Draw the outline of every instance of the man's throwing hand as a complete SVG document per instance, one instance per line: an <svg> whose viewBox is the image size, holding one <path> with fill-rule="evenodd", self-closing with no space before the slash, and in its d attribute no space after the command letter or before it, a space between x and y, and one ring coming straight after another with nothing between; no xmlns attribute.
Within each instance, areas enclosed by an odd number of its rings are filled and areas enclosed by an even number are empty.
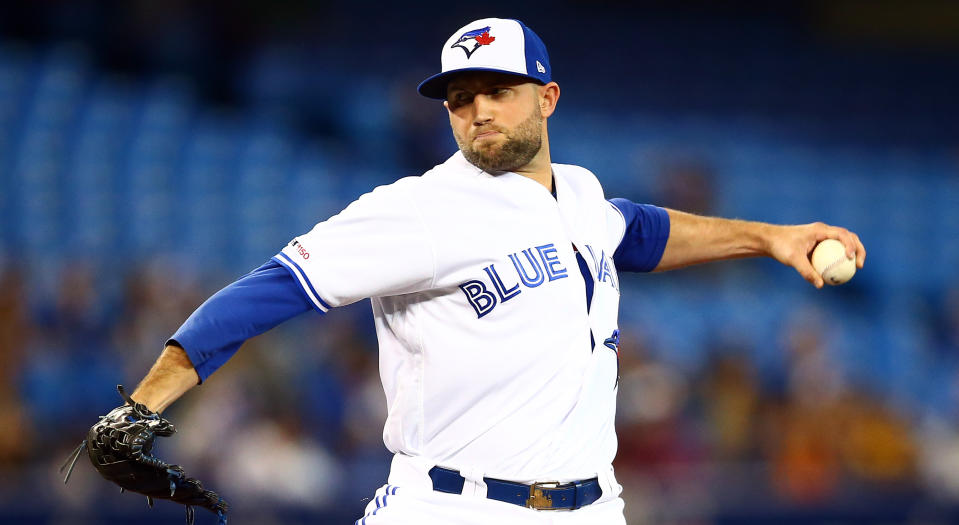
<svg viewBox="0 0 959 525"><path fill-rule="evenodd" d="M855 258L857 269L863 268L866 255L866 250L858 235L844 228L830 225L820 222L810 224L783 226L775 225L770 228L766 241L768 254L780 262L796 269L801 276L817 288L822 288L824 281L820 274L814 269L810 260L810 254L818 243L826 239L836 239L845 246L847 258Z"/></svg>

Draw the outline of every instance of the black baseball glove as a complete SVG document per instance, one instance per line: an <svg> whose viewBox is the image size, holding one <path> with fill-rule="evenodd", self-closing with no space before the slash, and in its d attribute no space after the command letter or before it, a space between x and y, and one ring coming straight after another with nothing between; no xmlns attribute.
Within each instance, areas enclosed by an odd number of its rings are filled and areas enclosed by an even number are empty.
<svg viewBox="0 0 959 525"><path fill-rule="evenodd" d="M126 403L114 409L95 424L88 433L86 438L71 455L60 469L61 473L69 465L64 481L66 483L80 454L86 447L90 459L98 472L105 478L119 485L122 491L127 490L146 495L152 508L154 499L167 499L186 506L187 524L192 525L194 521L194 506L204 507L217 514L221 525L226 525L227 503L213 491L205 490L197 479L187 477L181 466L169 464L151 454L156 436L170 436L176 431L172 423L151 411L144 405L133 401L125 392L121 384L117 386L118 391Z"/></svg>

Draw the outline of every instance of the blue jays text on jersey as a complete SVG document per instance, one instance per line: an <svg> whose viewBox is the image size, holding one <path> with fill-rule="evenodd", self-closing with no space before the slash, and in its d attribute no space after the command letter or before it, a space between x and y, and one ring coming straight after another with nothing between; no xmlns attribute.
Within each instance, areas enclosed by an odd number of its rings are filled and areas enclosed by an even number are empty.
<svg viewBox="0 0 959 525"><path fill-rule="evenodd" d="M483 268L487 278L472 279L459 285L478 318L482 318L493 311L498 304L502 304L521 294L523 290L520 286L530 289L568 276L568 269L559 259L553 242L528 248L508 254L514 273L508 270L503 273L513 279L505 281L494 263ZM584 245L598 270L595 281L599 283L607 283L617 290L619 289L614 265L610 257L601 249L598 255L590 245ZM584 279L593 279L588 275L583 275Z"/></svg>

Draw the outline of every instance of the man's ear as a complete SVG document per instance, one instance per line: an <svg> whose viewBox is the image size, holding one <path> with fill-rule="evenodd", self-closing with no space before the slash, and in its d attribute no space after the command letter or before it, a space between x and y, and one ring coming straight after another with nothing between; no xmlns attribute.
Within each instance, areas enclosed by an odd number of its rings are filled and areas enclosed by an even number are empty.
<svg viewBox="0 0 959 525"><path fill-rule="evenodd" d="M555 110L560 94L560 90L558 84L555 82L550 82L545 85L538 87L538 98L542 116L545 118L551 116Z"/></svg>

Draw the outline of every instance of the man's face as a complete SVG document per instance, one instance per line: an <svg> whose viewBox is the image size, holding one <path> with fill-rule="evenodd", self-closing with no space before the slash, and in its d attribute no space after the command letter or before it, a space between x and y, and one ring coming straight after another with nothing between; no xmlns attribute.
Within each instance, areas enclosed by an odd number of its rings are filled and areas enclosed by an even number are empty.
<svg viewBox="0 0 959 525"><path fill-rule="evenodd" d="M528 164L536 155L542 146L543 118L539 105L537 85L521 77L493 72L467 72L457 76L448 83L446 104L454 137L465 158L470 162L486 171L514 171Z"/></svg>

